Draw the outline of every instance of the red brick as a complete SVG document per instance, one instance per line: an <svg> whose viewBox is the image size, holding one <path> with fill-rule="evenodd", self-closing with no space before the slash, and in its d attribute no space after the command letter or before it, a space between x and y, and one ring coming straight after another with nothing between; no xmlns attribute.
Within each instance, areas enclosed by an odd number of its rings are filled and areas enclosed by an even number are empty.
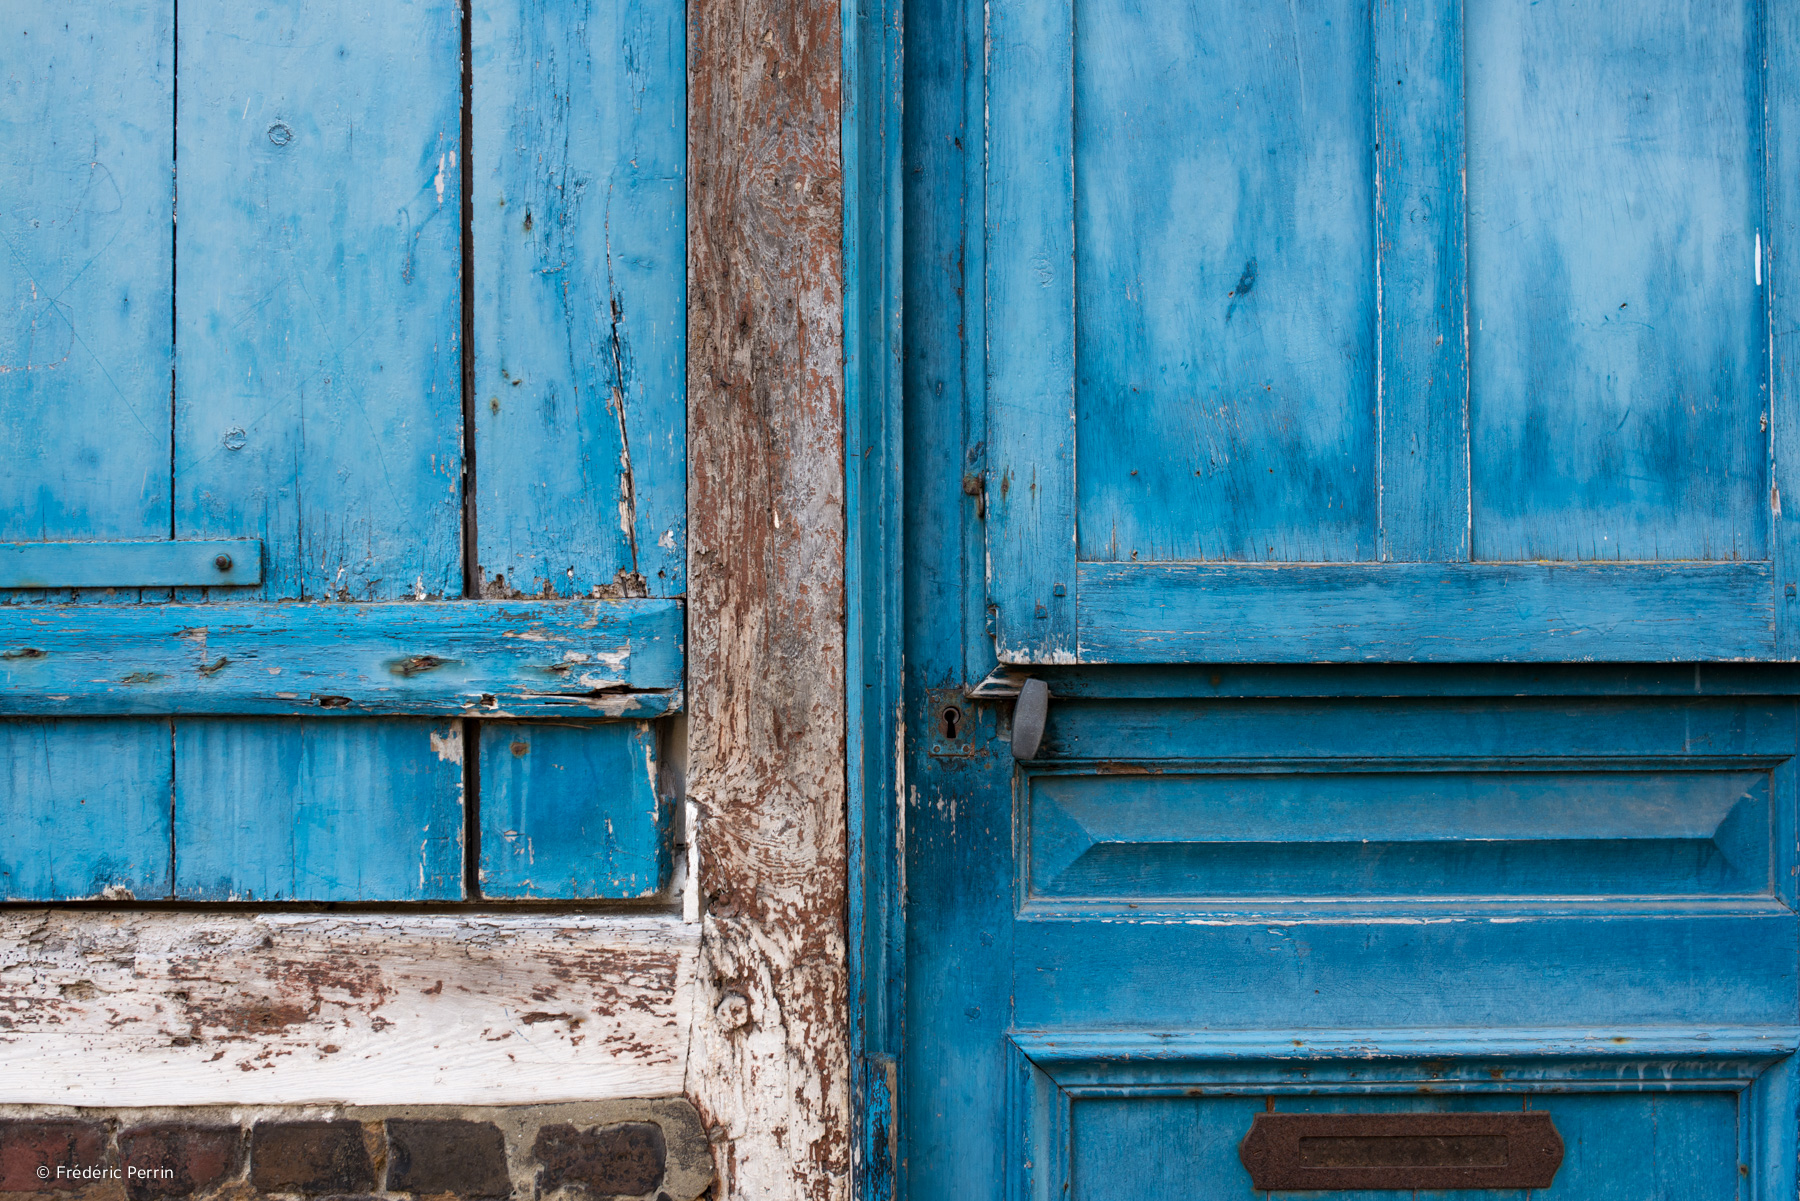
<svg viewBox="0 0 1800 1201"><path fill-rule="evenodd" d="M67 1191L91 1186L96 1179L68 1176L67 1170L88 1170L109 1167L106 1129L102 1124L75 1120L0 1120L0 1192L29 1192L54 1189ZM58 1168L66 1170L59 1178Z"/></svg>
<svg viewBox="0 0 1800 1201"><path fill-rule="evenodd" d="M154 1198L190 1196L239 1175L243 1168L244 1133L235 1126L206 1126L170 1123L135 1127L120 1134L118 1140L127 1194L131 1201L150 1201ZM134 1179L133 1169L147 1174ZM161 1174L164 1170L173 1174L165 1179Z"/></svg>
<svg viewBox="0 0 1800 1201"><path fill-rule="evenodd" d="M256 1123L252 1132L251 1181L260 1192L271 1193L299 1193L315 1195L343 1195L370 1192L375 1186L373 1167L364 1143L361 1124L348 1120Z"/></svg>

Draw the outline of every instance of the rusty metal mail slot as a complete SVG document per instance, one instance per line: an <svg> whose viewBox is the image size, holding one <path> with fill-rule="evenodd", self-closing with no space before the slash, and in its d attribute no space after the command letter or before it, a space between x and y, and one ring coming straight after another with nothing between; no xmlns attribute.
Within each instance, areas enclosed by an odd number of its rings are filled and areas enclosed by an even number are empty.
<svg viewBox="0 0 1800 1201"><path fill-rule="evenodd" d="M1258 1114L1238 1151L1256 1190L1451 1190L1548 1188L1562 1161L1564 1146L1547 1113L1514 1111L1493 1113L1349 1114Z"/></svg>

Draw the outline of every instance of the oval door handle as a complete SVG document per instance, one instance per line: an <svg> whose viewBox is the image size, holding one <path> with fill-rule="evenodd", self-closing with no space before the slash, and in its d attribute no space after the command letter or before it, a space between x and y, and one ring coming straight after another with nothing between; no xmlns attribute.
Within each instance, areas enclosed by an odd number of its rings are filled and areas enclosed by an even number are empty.
<svg viewBox="0 0 1800 1201"><path fill-rule="evenodd" d="M1045 728L1050 691L1044 681L1033 678L1025 680L1020 689L1014 711L1012 730L1012 750L1015 760L1032 760L1037 755Z"/></svg>

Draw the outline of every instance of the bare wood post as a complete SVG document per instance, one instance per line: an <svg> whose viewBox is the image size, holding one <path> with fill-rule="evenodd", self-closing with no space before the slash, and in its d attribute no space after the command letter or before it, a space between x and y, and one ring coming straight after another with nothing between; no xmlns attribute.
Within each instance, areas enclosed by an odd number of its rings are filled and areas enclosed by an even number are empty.
<svg viewBox="0 0 1800 1201"><path fill-rule="evenodd" d="M696 805L703 935L688 1091L711 1126L725 1196L837 1201L849 1195L850 1144L845 813L843 411L839 8L833 0L694 0L690 7L689 216L689 795Z"/></svg>

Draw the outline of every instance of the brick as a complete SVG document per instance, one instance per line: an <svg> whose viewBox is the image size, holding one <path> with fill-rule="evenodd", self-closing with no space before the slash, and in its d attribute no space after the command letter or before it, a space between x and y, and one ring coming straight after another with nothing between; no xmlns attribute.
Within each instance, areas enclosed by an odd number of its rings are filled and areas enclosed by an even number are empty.
<svg viewBox="0 0 1800 1201"><path fill-rule="evenodd" d="M661 1127L655 1123L631 1122L601 1126L583 1133L567 1123L541 1127L533 1147L533 1157L542 1165L540 1187L545 1193L571 1184L584 1186L591 1196L638 1196L649 1192L662 1181L667 1150Z"/></svg>
<svg viewBox="0 0 1800 1201"><path fill-rule="evenodd" d="M386 1180L386 1191L420 1194L452 1194L472 1198L497 1198L511 1196L512 1189L503 1134L495 1124L460 1119L426 1120L389 1119L385 1124L388 1148Z"/></svg>
<svg viewBox="0 0 1800 1201"><path fill-rule="evenodd" d="M368 1193L375 1188L374 1174L360 1123L349 1120L257 1123L252 1130L251 1182L260 1192L319 1195Z"/></svg>
<svg viewBox="0 0 1800 1201"><path fill-rule="evenodd" d="M243 1166L243 1133L238 1127L170 1123L139 1126L120 1133L118 1143L125 1176L126 1193L130 1201L152 1201L156 1198L190 1196L239 1175Z"/></svg>
<svg viewBox="0 0 1800 1201"><path fill-rule="evenodd" d="M53 1189L68 1191L89 1187L97 1181L93 1178L68 1174L76 1171L87 1172L108 1167L106 1127L98 1123L73 1120L17 1120L0 1122L0 1192L33 1192Z"/></svg>

